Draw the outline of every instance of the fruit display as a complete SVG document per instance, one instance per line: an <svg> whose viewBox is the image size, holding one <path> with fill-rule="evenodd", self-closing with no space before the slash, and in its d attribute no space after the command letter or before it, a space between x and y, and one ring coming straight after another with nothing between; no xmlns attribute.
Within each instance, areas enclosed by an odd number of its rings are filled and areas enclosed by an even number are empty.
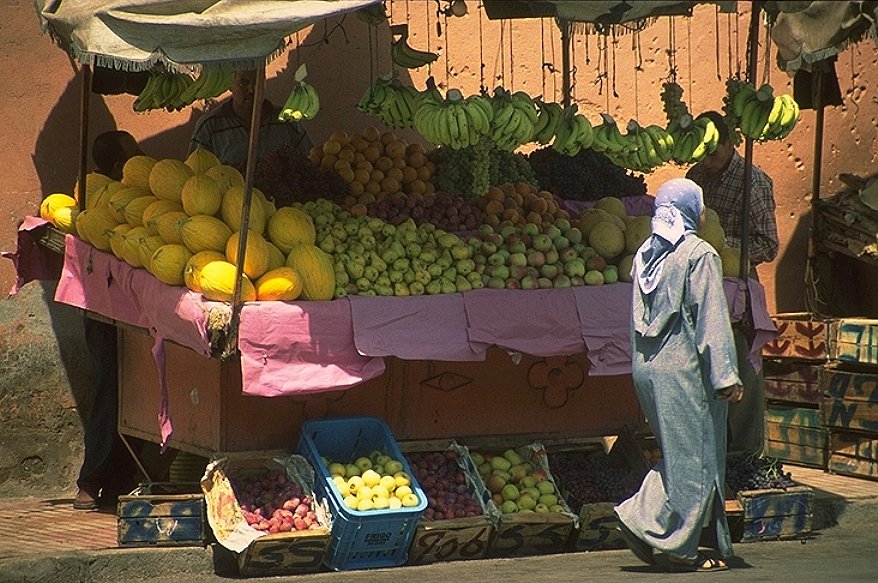
<svg viewBox="0 0 878 583"><path fill-rule="evenodd" d="M334 297L342 297L346 295L401 296L460 292L482 287L482 276L474 271L476 266L472 258L473 249L459 237L427 223L418 226L411 218L396 226L374 217L356 216L329 201L301 204L301 209L310 215L316 228L317 246L331 256L335 275Z"/></svg>
<svg viewBox="0 0 878 583"><path fill-rule="evenodd" d="M679 164L693 164L702 160L716 149L719 138L719 132L712 120L705 117L694 119L689 115L684 115L678 122L669 126L668 133L673 137L673 160Z"/></svg>
<svg viewBox="0 0 878 583"><path fill-rule="evenodd" d="M489 188L485 196L473 200L485 213L485 224L496 227L505 222L515 225L522 226L529 222L538 225L548 225L559 219L569 219L570 215L562 206L561 201L550 192L545 190L537 190L533 185L526 183L505 183L498 186L493 186Z"/></svg>
<svg viewBox="0 0 878 583"><path fill-rule="evenodd" d="M395 25L391 27L391 35L399 35L398 39L391 41L391 59L395 65L408 69L416 69L424 66L436 61L440 55L432 52L420 50L413 48L408 42L408 25Z"/></svg>
<svg viewBox="0 0 878 583"><path fill-rule="evenodd" d="M726 473L726 485L735 493L746 490L750 490L774 488L786 488L796 485L789 472L784 473L782 461L770 458L741 455L727 456Z"/></svg>
<svg viewBox="0 0 878 583"><path fill-rule="evenodd" d="M399 193L431 193L435 191L431 178L436 170L436 165L428 159L422 146L417 143L410 144L399 138L392 132L381 132L376 128L371 126L364 129L361 134L350 134L344 131L335 131L323 145L314 147L309 154L309 159L315 166L336 171L347 185L346 192L341 204L359 214L365 214L367 204L385 197Z"/></svg>
<svg viewBox="0 0 878 583"><path fill-rule="evenodd" d="M367 205L367 216L379 218L396 226L412 218L417 225L429 223L442 230L456 232L474 230L484 222L484 211L472 201L467 200L460 196L441 191L431 194L415 194L382 198Z"/></svg>
<svg viewBox="0 0 878 583"><path fill-rule="evenodd" d="M490 128L488 134L497 147L511 152L522 145L531 141L534 137L539 117L536 102L524 91L511 92L498 85L489 101L494 114L490 118Z"/></svg>
<svg viewBox="0 0 878 583"><path fill-rule="evenodd" d="M646 183L643 177L633 175L620 166L612 162L606 155L591 148L582 150L572 157L560 153L550 147L545 147L533 151L527 156L527 160L541 188L550 192L565 200L580 200L593 201L608 196L624 197L629 196L644 196L647 192Z"/></svg>
<svg viewBox="0 0 878 583"><path fill-rule="evenodd" d="M318 112L320 107L320 103L319 96L313 86L303 81L307 75L307 70L305 64L302 64L294 75L294 84L278 115L279 121L293 121L310 120L314 118Z"/></svg>
<svg viewBox="0 0 878 583"><path fill-rule="evenodd" d="M39 213L40 217L49 222L59 229L67 233L73 233L75 230L75 224L76 216L79 212L77 201L70 195L63 193L53 193L44 198L40 205Z"/></svg>
<svg viewBox="0 0 878 583"><path fill-rule="evenodd" d="M412 471L428 498L428 504L423 515L424 520L440 520L480 516L484 514L481 505L474 495L466 473L459 463L457 452L450 450L427 452L413 452L406 455Z"/></svg>
<svg viewBox="0 0 878 583"><path fill-rule="evenodd" d="M620 502L636 492L643 477L633 470L624 460L617 456L605 454L602 450L596 451L579 450L554 452L548 454L549 464L561 490L572 508L578 509L584 504L603 502Z"/></svg>
<svg viewBox="0 0 878 583"><path fill-rule="evenodd" d="M529 512L568 512L554 482L543 467L532 463L516 450L511 448L501 452L486 452L472 451L471 455L488 490L492 494L492 499L502 514Z"/></svg>
<svg viewBox="0 0 878 583"><path fill-rule="evenodd" d="M351 461L324 459L330 473L332 484L348 509L366 511L394 510L418 506L421 501L411 486L411 478L404 470L404 463L379 451L373 451L367 456L361 456Z"/></svg>
<svg viewBox="0 0 878 583"><path fill-rule="evenodd" d="M384 124L394 128L409 128L413 126L413 117L419 103L420 95L413 87L402 84L393 73L386 76L377 78L366 90L356 106L359 111L379 117Z"/></svg>
<svg viewBox="0 0 878 583"><path fill-rule="evenodd" d="M314 509L315 504L312 497L304 492L301 486L295 482L289 480L283 472L278 470L270 470L263 473L229 479L245 519L252 528L272 534L283 532L310 530L322 528Z"/></svg>
<svg viewBox="0 0 878 583"><path fill-rule="evenodd" d="M763 84L757 89L750 83L738 83L736 84L727 84L727 89L735 95L727 94L727 116L731 112L737 121L737 125L745 136L758 141L784 139L795 127L800 117L799 107L791 95L785 94L775 96L773 87L769 84Z"/></svg>
<svg viewBox="0 0 878 583"><path fill-rule="evenodd" d="M145 85L133 104L134 111L141 112L157 109L165 109L169 111L178 111L190 105L196 101L216 98L229 90L234 76L234 70L218 69L202 69L198 77L194 79L188 74L179 72L161 71L155 71L151 72Z"/></svg>
<svg viewBox="0 0 878 583"><path fill-rule="evenodd" d="M482 136L477 144L456 150L449 147L439 147L428 152L428 158L435 163L437 169L432 179L437 190L457 194L468 199L484 195L489 187L507 183L527 182L537 188L539 184L526 157L522 154L495 148L487 136Z"/></svg>
<svg viewBox="0 0 878 583"><path fill-rule="evenodd" d="M348 193L348 185L336 169L313 164L308 158L297 149L290 147L286 147L259 158L256 163L254 174L254 186L264 193L278 206L288 206L296 202L305 202L322 198L340 203Z"/></svg>
<svg viewBox="0 0 878 583"><path fill-rule="evenodd" d="M503 147L498 132L493 124L493 120L497 113L497 106L492 107L494 102L480 95L471 95L465 98L458 89L449 89L445 97L434 87L428 87L421 95L413 117L414 127L424 138L437 145L442 145L457 149L466 148L477 143L482 135L488 135L499 147ZM534 121L537 114L534 110Z"/></svg>
<svg viewBox="0 0 878 583"><path fill-rule="evenodd" d="M683 89L679 84L674 81L665 81L662 85L662 90L660 96L663 106L663 110L666 116L668 126L671 126L679 121L684 115L690 115L688 107L682 100L683 93Z"/></svg>
<svg viewBox="0 0 878 583"><path fill-rule="evenodd" d="M577 105L573 104L561 112L559 118L558 113L550 113L548 117L551 125L543 126L538 122L536 128L538 135L537 140L543 143L550 133L555 135L551 145L553 149L567 156L574 156L584 149L590 148L594 141L594 130L591 123L584 115L577 113ZM551 112L556 112L558 109L550 109Z"/></svg>

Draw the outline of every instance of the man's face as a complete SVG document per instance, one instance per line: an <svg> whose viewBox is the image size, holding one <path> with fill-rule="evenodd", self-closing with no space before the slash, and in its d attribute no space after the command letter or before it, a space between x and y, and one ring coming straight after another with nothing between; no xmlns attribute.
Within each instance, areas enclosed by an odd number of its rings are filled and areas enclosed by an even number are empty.
<svg viewBox="0 0 878 583"><path fill-rule="evenodd" d="M733 146L730 142L724 144L722 143L718 144L714 152L707 156L702 160L701 165L705 172L711 176L719 176L725 168L732 156L733 150Z"/></svg>
<svg viewBox="0 0 878 583"><path fill-rule="evenodd" d="M248 119L252 112L256 77L256 70L238 70L235 75L231 87L231 91L233 99L233 108L238 115Z"/></svg>

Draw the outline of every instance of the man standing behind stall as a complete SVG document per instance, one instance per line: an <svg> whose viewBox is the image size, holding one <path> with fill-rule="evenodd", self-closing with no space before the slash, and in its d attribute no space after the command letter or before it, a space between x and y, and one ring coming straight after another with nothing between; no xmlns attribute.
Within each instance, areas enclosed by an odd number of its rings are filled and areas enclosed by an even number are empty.
<svg viewBox="0 0 878 583"><path fill-rule="evenodd" d="M189 153L200 146L212 151L223 164L231 165L243 172L246 165L252 114L254 103L254 93L257 74L257 70L237 70L231 86L232 97L199 119L196 124L190 144ZM313 145L303 128L297 123L278 120L279 109L265 98L262 105L257 157L265 156L285 147L294 147L306 155Z"/></svg>
<svg viewBox="0 0 878 583"><path fill-rule="evenodd" d="M702 187L706 206L716 211L725 233L726 244L740 248L742 239L742 216L744 189L744 158L738 154L723 116L714 110L699 115L711 119L719 130L719 141L715 151L689 170L686 176ZM733 328L738 358L738 367L744 389L743 401L730 405L728 415L729 424L728 449L730 455L757 455L762 452L764 436L764 380L761 369L756 371L749 359L749 344L748 333L736 324ZM749 211L748 255L751 266L750 276L758 279L755 266L776 259L779 247L775 210L776 206L771 178L755 165L752 167Z"/></svg>

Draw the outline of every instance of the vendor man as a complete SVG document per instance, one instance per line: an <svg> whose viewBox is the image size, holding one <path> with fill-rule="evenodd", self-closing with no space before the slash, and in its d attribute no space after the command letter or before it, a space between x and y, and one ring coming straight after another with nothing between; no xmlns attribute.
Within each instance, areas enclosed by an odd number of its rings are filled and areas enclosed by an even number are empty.
<svg viewBox="0 0 878 583"><path fill-rule="evenodd" d="M231 165L243 172L245 168L248 148L257 70L237 70L233 79L231 89L232 97L200 118L196 124L189 148L190 153L199 146L207 149L214 153L223 164ZM313 145L303 128L297 123L278 120L279 109L266 99L261 108L262 119L259 134L257 157L265 156L287 146L294 147L306 155Z"/></svg>
<svg viewBox="0 0 878 583"><path fill-rule="evenodd" d="M709 111L698 116L710 118L718 128L719 138L716 150L689 170L686 176L702 187L705 205L716 211L724 231L727 245L740 247L742 239L742 217L744 186L744 160L737 152L728 127L722 115L715 111ZM738 325L733 325L733 331L735 336L739 373L744 388L742 401L728 405L728 455L758 455L762 453L764 436L764 380L761 370L757 372L749 361L749 334ZM758 279L754 266L775 260L779 249L772 179L758 167L752 166L749 211L748 254L751 265L750 276Z"/></svg>

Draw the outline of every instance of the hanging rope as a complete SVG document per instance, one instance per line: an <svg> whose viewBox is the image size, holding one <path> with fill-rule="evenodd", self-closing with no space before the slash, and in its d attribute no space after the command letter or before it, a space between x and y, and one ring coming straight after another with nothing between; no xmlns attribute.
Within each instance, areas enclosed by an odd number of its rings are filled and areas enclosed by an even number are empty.
<svg viewBox="0 0 878 583"><path fill-rule="evenodd" d="M690 111L694 109L694 95L692 87L693 79L692 56L691 33L691 18L686 18L687 28L687 57L688 79L689 101Z"/></svg>
<svg viewBox="0 0 878 583"><path fill-rule="evenodd" d="M635 118L640 119L639 110L639 99L638 84L639 72L641 69L641 63L638 59L638 46L639 33L635 33L632 37L632 51L635 56L634 79L633 77L635 106Z"/></svg>
<svg viewBox="0 0 878 583"><path fill-rule="evenodd" d="M732 43L732 15L727 13L727 53L728 61L727 65L728 76L731 77L732 75L732 56L733 52Z"/></svg>
<svg viewBox="0 0 878 583"><path fill-rule="evenodd" d="M425 10L426 15L427 47L427 51L431 53L431 36L430 32L431 28L431 19L430 21L431 12L429 8ZM428 78L433 76L432 67L432 63L427 63L427 68Z"/></svg>
<svg viewBox="0 0 878 583"><path fill-rule="evenodd" d="M576 71L576 45L575 38L576 32L575 27L570 26L570 66L571 68L570 73L571 77L570 82L570 90L571 102L575 102Z"/></svg>
<svg viewBox="0 0 878 583"><path fill-rule="evenodd" d="M551 60L552 66L550 70L552 74L553 97L553 101L557 101L558 90L557 89L557 79L556 70L557 72L555 53L555 36L561 37L559 35L553 35L550 37L551 49Z"/></svg>
<svg viewBox="0 0 878 583"><path fill-rule="evenodd" d="M443 11L444 20L445 40L444 51L443 51L445 59L445 77L446 87L450 87L450 82L451 74L450 70L449 53L448 24L448 13ZM438 14L437 16L437 23L438 21Z"/></svg>
<svg viewBox="0 0 878 583"><path fill-rule="evenodd" d="M540 18L541 36L541 55L541 88L543 99L547 102L546 93L546 66L545 33L545 18Z"/></svg>
<svg viewBox="0 0 878 583"><path fill-rule="evenodd" d="M605 96L606 100L606 109L608 113L610 108L609 91L609 39L605 34L603 37L603 71L601 88L606 90ZM604 86L606 83L606 89Z"/></svg>
<svg viewBox="0 0 878 583"><path fill-rule="evenodd" d="M722 80L720 65L720 16L719 7L717 4L715 11L715 57L717 80Z"/></svg>
<svg viewBox="0 0 878 583"><path fill-rule="evenodd" d="M770 52L771 46L770 37L772 24L766 19L765 26L765 30L766 38L764 59L763 64L763 83L770 83L771 75L771 63Z"/></svg>
<svg viewBox="0 0 878 583"><path fill-rule="evenodd" d="M505 52L504 48L505 40L505 20L501 20L500 25L500 42L499 46L500 56L500 84L505 87L506 76L505 61Z"/></svg>
<svg viewBox="0 0 878 583"><path fill-rule="evenodd" d="M485 84L485 71L484 48L483 33L482 6L481 2L478 10L479 18L478 22L479 36L479 49L480 65L479 69L480 77L480 88L483 94L487 92L487 88Z"/></svg>
<svg viewBox="0 0 878 583"><path fill-rule="evenodd" d="M669 72L668 78L672 83L676 83L677 79L676 54L675 20L673 16L669 18L669 28L668 47L667 51Z"/></svg>
<svg viewBox="0 0 878 583"><path fill-rule="evenodd" d="M737 13L735 15L735 42L736 64L736 74L738 78L741 78L742 73L740 51L740 22Z"/></svg>
<svg viewBox="0 0 878 583"><path fill-rule="evenodd" d="M612 92L614 97L618 98L619 96L616 90L616 50L618 43L614 27L612 34L612 54L613 58L612 60L613 64L612 75Z"/></svg>
<svg viewBox="0 0 878 583"><path fill-rule="evenodd" d="M509 84L510 88L514 88L514 65L515 63L513 57L514 53L513 48L514 35L512 30L514 19L508 20L509 30L509 64L510 62L509 71L509 76L510 80Z"/></svg>

